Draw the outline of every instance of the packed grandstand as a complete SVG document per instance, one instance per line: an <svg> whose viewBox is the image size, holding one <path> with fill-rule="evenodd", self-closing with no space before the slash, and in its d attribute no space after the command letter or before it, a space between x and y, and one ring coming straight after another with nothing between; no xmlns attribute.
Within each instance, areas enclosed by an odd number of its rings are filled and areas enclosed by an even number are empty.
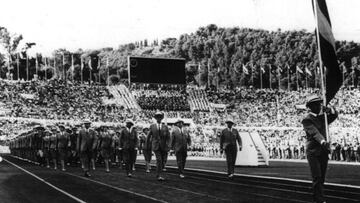
<svg viewBox="0 0 360 203"><path fill-rule="evenodd" d="M2 139L9 140L32 129L35 123L41 123L47 125L58 122L66 123L70 127L88 118L96 125L104 124L118 128L127 119L134 120L139 130L149 125L156 110L163 110L166 114L165 121L180 117L192 120L188 123L194 142L190 149L190 155L197 156L220 157L218 132L223 126L226 118L232 117L239 129L250 132L256 131L260 134L268 149L271 158L280 159L305 159L304 145L305 137L300 121L307 111L303 106L306 96L319 90L310 88L292 91L273 89L256 89L249 87L239 87L232 90L226 89L215 91L194 86L158 85L129 85L123 84L110 86L98 85L88 85L77 83L64 83L60 80L40 81L20 81L0 80L0 104ZM342 88L332 103L337 107L340 114L336 122L331 125L332 159L342 161L360 161L359 130L358 125L360 117L360 91L356 88Z"/></svg>

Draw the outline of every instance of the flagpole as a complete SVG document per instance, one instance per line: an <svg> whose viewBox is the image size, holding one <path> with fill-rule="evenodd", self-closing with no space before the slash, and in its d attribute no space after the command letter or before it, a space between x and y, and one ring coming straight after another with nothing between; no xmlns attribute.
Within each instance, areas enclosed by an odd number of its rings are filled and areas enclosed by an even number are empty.
<svg viewBox="0 0 360 203"><path fill-rule="evenodd" d="M198 80L197 80L199 87L200 85L200 73L201 65L202 64L198 63L198 72L197 76ZM235 74L236 74L236 73L235 72Z"/></svg>
<svg viewBox="0 0 360 203"><path fill-rule="evenodd" d="M54 66L53 73L55 76L56 66L56 53L54 56Z"/></svg>
<svg viewBox="0 0 360 203"><path fill-rule="evenodd" d="M355 68L356 67L352 66L352 82L354 88L355 86Z"/></svg>
<svg viewBox="0 0 360 203"><path fill-rule="evenodd" d="M290 91L290 68L288 65L287 69L288 69L287 73L288 71L288 91Z"/></svg>
<svg viewBox="0 0 360 203"><path fill-rule="evenodd" d="M278 71L278 88L280 91L281 87L280 88L281 85L280 77L281 77L280 71L280 67L279 66L277 67Z"/></svg>
<svg viewBox="0 0 360 203"><path fill-rule="evenodd" d="M269 88L272 89L272 85L271 82L272 84L271 79L271 64L269 64Z"/></svg>
<svg viewBox="0 0 360 203"><path fill-rule="evenodd" d="M306 89L308 89L308 85L307 74L309 73L306 72L307 70L305 68L305 78L306 85Z"/></svg>
<svg viewBox="0 0 360 203"><path fill-rule="evenodd" d="M210 88L210 64L208 59L207 69L208 69L207 73L208 72L207 76L208 88Z"/></svg>
<svg viewBox="0 0 360 203"><path fill-rule="evenodd" d="M38 62L37 53L36 55L35 61L36 63L35 62L36 73L37 77L39 77L38 74Z"/></svg>
<svg viewBox="0 0 360 203"><path fill-rule="evenodd" d="M262 67L260 67L260 88L263 89L263 85L262 76Z"/></svg>
<svg viewBox="0 0 360 203"><path fill-rule="evenodd" d="M98 72L99 82L99 86L101 83L100 76L101 78L100 71L100 66L101 68L100 63L101 61L99 57L98 64Z"/></svg>
<svg viewBox="0 0 360 203"><path fill-rule="evenodd" d="M21 54L17 53L17 80L20 80L19 71L20 59L20 55Z"/></svg>
<svg viewBox="0 0 360 203"><path fill-rule="evenodd" d="M90 79L89 83L91 84L92 80L92 63L91 58L90 56L89 66L90 70L89 68L90 75L89 79Z"/></svg>
<svg viewBox="0 0 360 203"><path fill-rule="evenodd" d="M107 56L106 66L107 70L107 84L109 87L109 61Z"/></svg>
<svg viewBox="0 0 360 203"><path fill-rule="evenodd" d="M321 52L319 31L318 12L317 10L318 8L317 0L313 0L313 4L315 8L316 26L316 33L319 56L320 72L321 87L323 100L323 105L326 106L326 98L324 78L323 68L323 64ZM325 131L326 135L327 142L328 142L332 141L330 139L329 132L328 121L326 112L324 112Z"/></svg>
<svg viewBox="0 0 360 203"><path fill-rule="evenodd" d="M28 55L26 52L26 79L28 82L29 78L29 68L28 59Z"/></svg>
<svg viewBox="0 0 360 203"><path fill-rule="evenodd" d="M345 74L346 68L345 70L345 65L341 66L344 67L342 69L343 83L345 82ZM343 85L345 85L344 83Z"/></svg>
<svg viewBox="0 0 360 203"><path fill-rule="evenodd" d="M83 59L81 56L81 84L83 84Z"/></svg>
<svg viewBox="0 0 360 203"><path fill-rule="evenodd" d="M66 77L65 68L65 57L63 52L62 54L63 58L62 63L63 73L64 81L66 81Z"/></svg>
<svg viewBox="0 0 360 203"><path fill-rule="evenodd" d="M47 58L45 58L45 82L47 79Z"/></svg>
<svg viewBox="0 0 360 203"><path fill-rule="evenodd" d="M72 53L71 58L71 62L72 66L71 64L72 75L71 73L72 77L72 81L74 82L74 56Z"/></svg>
<svg viewBox="0 0 360 203"><path fill-rule="evenodd" d="M296 78L297 90L299 90L298 76L298 67L296 67Z"/></svg>
<svg viewBox="0 0 360 203"><path fill-rule="evenodd" d="M251 68L251 82L252 86L254 86L253 75L254 70L253 65L252 63Z"/></svg>

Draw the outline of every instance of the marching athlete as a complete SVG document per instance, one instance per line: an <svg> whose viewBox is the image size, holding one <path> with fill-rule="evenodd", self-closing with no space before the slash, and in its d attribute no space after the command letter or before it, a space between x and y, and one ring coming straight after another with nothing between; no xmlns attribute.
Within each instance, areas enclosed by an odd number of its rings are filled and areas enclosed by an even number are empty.
<svg viewBox="0 0 360 203"><path fill-rule="evenodd" d="M188 148L191 144L191 138L188 131L184 128L184 121L180 119L178 119L175 123L175 125L171 133L172 134L171 149L174 150L177 162L179 173L180 178L184 178L184 169L186 161Z"/></svg>
<svg viewBox="0 0 360 203"><path fill-rule="evenodd" d="M149 128L145 128L144 127L142 136L143 142L142 151L144 156L146 167L146 173L150 173L151 168L150 163L151 163L152 155L151 142L149 142L146 138L149 132Z"/></svg>
<svg viewBox="0 0 360 203"><path fill-rule="evenodd" d="M70 136L65 130L65 126L63 125L59 125L60 132L57 134L57 138L58 142L57 141L58 155L60 162L62 171L66 171L65 166L65 159L67 158L68 150L69 146L70 148Z"/></svg>
<svg viewBox="0 0 360 203"><path fill-rule="evenodd" d="M311 95L308 99L306 106L310 111L309 113L302 121L303 126L306 133L306 153L307 159L309 164L312 177L313 198L315 202L325 202L324 197L324 192L323 190L328 161L328 155L330 152L330 145L326 138L325 115L324 117L325 112L328 116L328 124L332 123L338 116L337 111L333 108L323 107L322 104L323 100L317 95Z"/></svg>
<svg viewBox="0 0 360 203"><path fill-rule="evenodd" d="M112 149L113 143L112 145L113 140L112 136L109 131L107 126L102 126L100 131L99 138L99 145L100 153L104 161L105 165L105 170L108 174L110 171L109 166L109 162L112 151Z"/></svg>
<svg viewBox="0 0 360 203"><path fill-rule="evenodd" d="M242 141L237 130L238 129L233 128L234 123L232 119L227 119L225 122L227 126L228 127L223 130L222 131L220 137L220 151L222 154L224 150L225 152L227 165L228 173L228 177L233 179L234 173L235 162L236 160L238 148L236 142L237 141L239 146L239 150L241 151L242 145Z"/></svg>
<svg viewBox="0 0 360 203"><path fill-rule="evenodd" d="M55 125L54 127L53 125L51 135L49 139L50 143L50 147L49 145L50 150L50 154L54 165L54 169L57 170L57 161L58 159L57 154L58 150L57 148L58 144L57 141L58 143L57 136L58 131Z"/></svg>
<svg viewBox="0 0 360 203"><path fill-rule="evenodd" d="M161 181L165 180L162 174L166 161L167 156L170 146L170 133L167 125L161 123L162 119L164 118L164 114L161 112L156 112L155 115L156 123L155 123L150 126L149 133L147 137L147 142L152 144L151 145L152 149L154 152L156 157L157 167L157 178L160 182Z"/></svg>
<svg viewBox="0 0 360 203"><path fill-rule="evenodd" d="M123 151L123 157L125 162L125 166L126 172L128 177L132 177L133 166L134 166L136 158L136 152L138 148L139 142L137 132L135 128L134 127L134 123L131 119L127 119L125 123L126 127L121 131L120 140L120 147Z"/></svg>
<svg viewBox="0 0 360 203"><path fill-rule="evenodd" d="M96 148L98 138L95 131L94 130L90 128L91 124L90 120L86 120L85 122L84 120L84 128L80 130L79 135L77 141L77 148L80 155L81 160L84 172L84 176L87 177L91 177L90 172L89 174L90 162L93 157L93 153Z"/></svg>

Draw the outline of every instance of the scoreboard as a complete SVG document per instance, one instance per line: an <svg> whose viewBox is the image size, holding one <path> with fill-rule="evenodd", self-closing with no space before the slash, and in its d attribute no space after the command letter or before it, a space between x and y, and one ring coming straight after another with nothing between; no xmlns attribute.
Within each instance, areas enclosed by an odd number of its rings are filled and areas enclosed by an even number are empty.
<svg viewBox="0 0 360 203"><path fill-rule="evenodd" d="M159 84L186 84L185 65L185 59L163 58L156 58L142 57L128 56L128 63L129 79L130 83L138 83Z"/></svg>

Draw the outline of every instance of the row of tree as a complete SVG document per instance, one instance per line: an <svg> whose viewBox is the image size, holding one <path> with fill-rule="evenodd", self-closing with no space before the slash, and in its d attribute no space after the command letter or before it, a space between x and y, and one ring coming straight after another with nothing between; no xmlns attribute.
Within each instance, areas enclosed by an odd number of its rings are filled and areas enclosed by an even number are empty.
<svg viewBox="0 0 360 203"><path fill-rule="evenodd" d="M194 83L199 85L236 87L240 85L260 87L285 88L295 89L307 86L316 88L319 84L317 71L318 63L318 53L314 34L304 31L269 31L235 27L229 28L216 27L213 23L205 27L201 27L193 33L181 35L178 39L174 38L168 38L160 42L156 40L149 45L148 40L121 45L115 50L111 48L84 51L80 49L73 53L63 49L55 50L51 57L44 57L39 54L27 64L22 61L19 68L21 73L19 78L24 78L24 74L28 69L28 74L32 75L36 73L43 79L48 72L51 77L59 77L86 81L91 80L105 83L110 76L114 82L127 79L127 56L132 55L156 57L177 57L186 59L188 63L186 70L187 83ZM345 83L349 85L357 85L357 79L359 75L360 45L354 42L342 41L336 41L338 59L344 71ZM0 73L3 78L9 66L13 73L17 72L17 57L19 56L17 46L22 39L21 35L10 39L3 34L0 39L8 52L6 54L12 56L8 67L4 61L5 55L0 55L2 69ZM30 44L21 50L22 60L26 59L26 51L34 44Z"/></svg>

